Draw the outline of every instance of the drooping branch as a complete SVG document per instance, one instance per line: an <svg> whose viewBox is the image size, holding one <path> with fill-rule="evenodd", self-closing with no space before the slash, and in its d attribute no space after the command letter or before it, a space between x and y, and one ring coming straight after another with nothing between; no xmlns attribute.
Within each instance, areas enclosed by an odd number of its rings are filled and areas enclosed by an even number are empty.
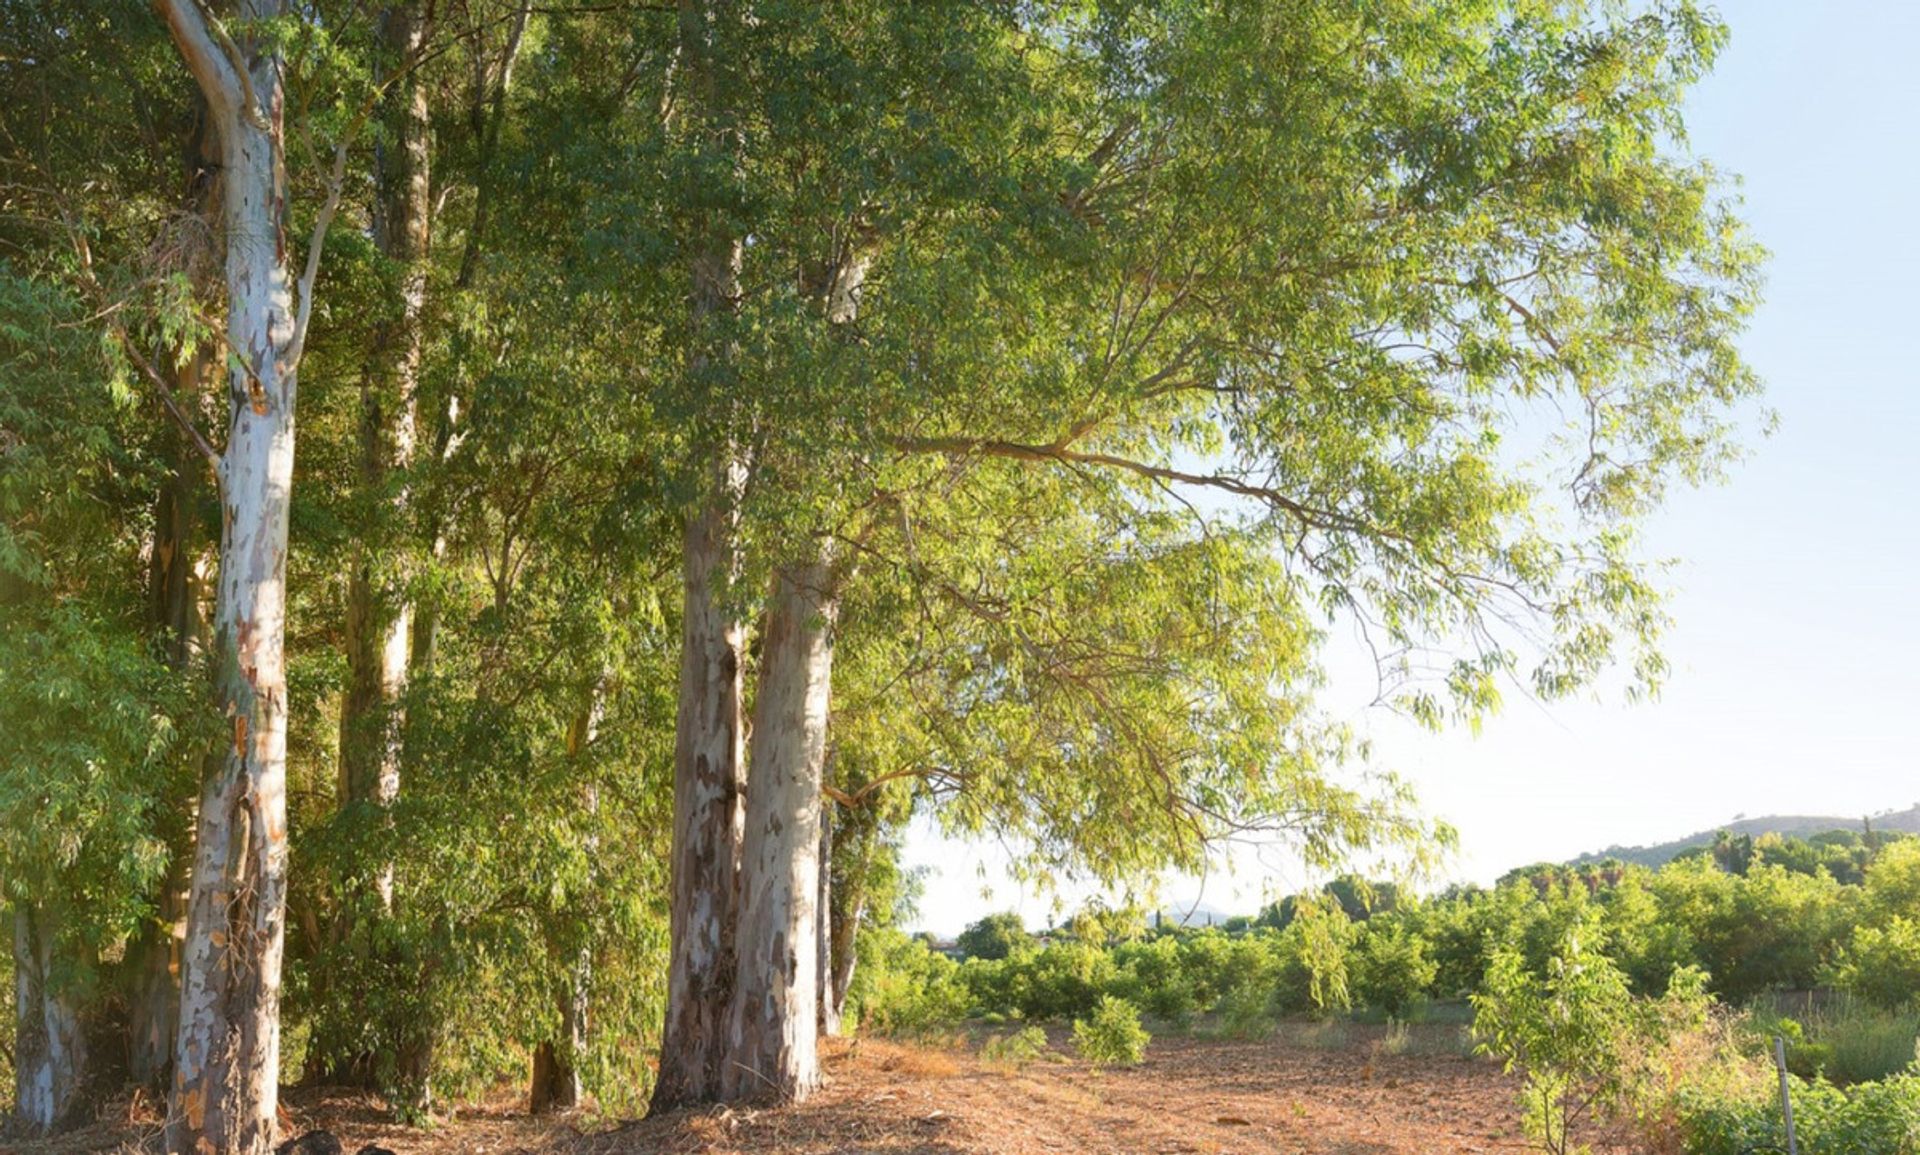
<svg viewBox="0 0 1920 1155"><path fill-rule="evenodd" d="M79 263L81 287L101 305L99 315L105 319L117 342L141 374L152 386L164 409L194 447L211 464L216 480L221 476L222 456L178 404L170 384L142 352L120 319L118 306L106 305L104 292L95 276L91 248L84 233L69 219L65 223Z"/></svg>
<svg viewBox="0 0 1920 1155"><path fill-rule="evenodd" d="M1072 449L1066 439L1042 445L1004 440L959 437L897 438L893 446L901 452L942 454L955 457L988 456L1020 461L1112 468L1151 480L1208 489L1253 499L1286 512L1311 528L1333 531L1357 531L1389 538L1397 536L1386 528L1334 511L1311 507L1275 489L1229 473L1196 473L1113 454Z"/></svg>

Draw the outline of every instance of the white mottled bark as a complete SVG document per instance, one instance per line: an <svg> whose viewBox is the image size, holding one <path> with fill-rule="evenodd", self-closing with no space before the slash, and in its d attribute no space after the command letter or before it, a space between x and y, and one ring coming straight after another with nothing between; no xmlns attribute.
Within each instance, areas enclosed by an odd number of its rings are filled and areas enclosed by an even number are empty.
<svg viewBox="0 0 1920 1155"><path fill-rule="evenodd" d="M161 11L213 111L222 143L230 419L220 471L223 524L213 626L215 686L229 732L204 767L188 910L174 1083L166 1135L167 1150L202 1155L264 1155L275 1138L280 1036L279 1005L287 879L285 597L286 555L294 453L298 333L285 228L282 62L272 44L218 42L202 11L189 0L161 0ZM237 15L254 27L282 16L284 0L242 0Z"/></svg>
<svg viewBox="0 0 1920 1155"><path fill-rule="evenodd" d="M830 698L833 623L836 611L830 566L819 561L777 573L767 613L749 762L735 979L721 1089L725 1099L801 1100L818 1087L817 1030L818 915L821 789Z"/></svg>
<svg viewBox="0 0 1920 1155"><path fill-rule="evenodd" d="M689 522L684 541L682 651L676 731L668 999L659 1070L650 1108L657 1112L717 1098L722 1034L731 981L735 878L740 842L742 774L742 660L746 630L721 600L732 561L729 513L714 503Z"/></svg>
<svg viewBox="0 0 1920 1155"><path fill-rule="evenodd" d="M45 1135L73 1124L86 1099L87 1043L79 1003L60 987L56 964L59 930L57 917L47 910L19 907L14 914L13 954L16 1021L14 1056L16 1126L27 1135Z"/></svg>

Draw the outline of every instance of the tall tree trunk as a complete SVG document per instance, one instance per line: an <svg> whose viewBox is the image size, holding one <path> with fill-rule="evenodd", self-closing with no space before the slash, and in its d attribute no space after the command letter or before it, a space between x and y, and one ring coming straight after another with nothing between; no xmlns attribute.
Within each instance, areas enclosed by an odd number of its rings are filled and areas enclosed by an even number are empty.
<svg viewBox="0 0 1920 1155"><path fill-rule="evenodd" d="M688 521L684 538L682 650L674 770L674 825L671 851L670 948L667 1008L658 1076L650 1105L655 1113L717 1098L726 1012L732 981L735 885L740 843L743 778L742 669L745 629L724 602L732 560L730 513L717 499Z"/></svg>
<svg viewBox="0 0 1920 1155"><path fill-rule="evenodd" d="M704 498L686 524L683 542L682 656L676 724L674 810L670 871L670 948L667 1001L660 1065L649 1109L655 1113L720 1098L726 1047L726 1022L734 973L734 942L744 780L742 711L745 626L726 602L736 567L735 514L747 467L730 435L722 439ZM734 360L730 318L737 308L744 246L709 206L695 210L690 272L688 385L722 410ZM678 42L687 80L686 116L696 148L734 156L738 142L722 111L718 37L732 0L678 0ZM711 206L712 189L689 188L688 204Z"/></svg>
<svg viewBox="0 0 1920 1155"><path fill-rule="evenodd" d="M837 608L829 565L821 561L777 572L767 612L751 744L736 947L737 959L722 1084L725 1099L799 1100L818 1087L816 989L821 791L831 684L832 630Z"/></svg>
<svg viewBox="0 0 1920 1155"><path fill-rule="evenodd" d="M220 468L223 525L213 631L214 686L231 734L206 760L199 803L173 1091L166 1137L168 1150L199 1155L259 1155L271 1149L275 1133L280 1045L279 1003L287 882L285 607L286 550L294 457L297 339L285 227L282 62L271 42L251 40L230 53L216 43L200 8L183 0L161 0L174 37L214 110L223 152L231 422ZM283 15L283 0L244 0L238 13L257 28Z"/></svg>
<svg viewBox="0 0 1920 1155"><path fill-rule="evenodd" d="M166 877L155 918L148 920L128 954L130 989L128 996L128 1075L137 1086L165 1088L172 1073L178 1016L182 945L186 928L188 859L180 854Z"/></svg>
<svg viewBox="0 0 1920 1155"><path fill-rule="evenodd" d="M81 1003L64 983L59 964L59 917L50 908L19 906L14 913L13 942L16 1025L14 1052L16 1127L29 1135L43 1135L74 1124L87 1104L88 1046Z"/></svg>
<svg viewBox="0 0 1920 1155"><path fill-rule="evenodd" d="M362 383L360 483L366 492L390 506L381 509L376 525L357 544L350 574L346 615L347 690L341 703L341 804L391 805L401 787L396 709L407 680L411 615L404 591L405 566L397 563L397 545L409 539L397 524L406 509L405 493L394 488L394 475L410 467L416 440L416 392L422 352L422 326L430 235L430 123L426 89L408 68L391 87L382 112L386 135L377 153L375 240L383 256L400 268L400 299L397 317L382 328ZM387 68L397 70L420 51L426 29L414 3L393 4L382 16L380 31ZM390 862L376 867L374 883L382 907L391 905L393 876Z"/></svg>

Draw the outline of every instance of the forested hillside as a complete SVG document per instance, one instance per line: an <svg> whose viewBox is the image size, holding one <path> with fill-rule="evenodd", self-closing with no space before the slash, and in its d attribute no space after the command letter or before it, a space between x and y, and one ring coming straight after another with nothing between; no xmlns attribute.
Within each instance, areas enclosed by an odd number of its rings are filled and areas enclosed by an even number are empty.
<svg viewBox="0 0 1920 1155"><path fill-rule="evenodd" d="M1703 831L1669 842L1643 846L1615 846L1580 856L1572 861L1576 865L1613 859L1653 867L1661 866L1689 851L1712 846L1723 832L1728 836L1756 839L1769 835L1814 839L1824 835L1829 841L1852 834L1870 834L1875 831L1911 834L1920 832L1920 804L1910 809L1854 818L1791 815L1736 819L1714 830Z"/></svg>
<svg viewBox="0 0 1920 1155"><path fill-rule="evenodd" d="M259 1155L277 1142L283 1082L376 1089L397 1119L419 1121L510 1079L536 1112L592 1101L608 1116L811 1095L862 969L861 934L884 928L907 891L897 852L911 816L1005 845L1021 875L1122 883L1203 864L1228 840L1274 841L1320 872L1351 862L1428 865L1452 838L1318 701L1326 638L1358 631L1378 655L1384 703L1433 726L1477 723L1507 699L1658 687L1666 588L1638 533L1675 488L1716 480L1767 420L1736 340L1757 299L1760 257L1718 172L1684 147L1683 101L1727 37L1695 4L1121 0L1038 2L47 0L0 6L0 891L11 925L11 1127L24 1136L62 1131L135 1086L163 1100L167 1151Z"/></svg>

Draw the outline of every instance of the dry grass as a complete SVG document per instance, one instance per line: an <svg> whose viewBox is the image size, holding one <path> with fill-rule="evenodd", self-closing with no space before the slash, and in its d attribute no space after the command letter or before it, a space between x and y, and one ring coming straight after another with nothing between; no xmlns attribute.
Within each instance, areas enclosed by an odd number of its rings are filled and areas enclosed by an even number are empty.
<svg viewBox="0 0 1920 1155"><path fill-rule="evenodd" d="M429 1130L401 1127L378 1100L364 1094L302 1089L289 1093L289 1135L319 1125L335 1133L350 1152L375 1142L402 1155L924 1155L1075 1155L1270 1152L1279 1155L1426 1155L1523 1151L1512 1083L1491 1063L1448 1055L1395 1054L1381 1044L1386 1028L1348 1025L1341 1030L1294 1030L1305 1046L1278 1037L1239 1042L1173 1038L1155 1040L1142 1067L1096 1073L1070 1057L1014 1070L982 1063L962 1041L912 1046L876 1040L829 1044L824 1055L825 1087L801 1106L693 1110L610 1128L589 1127L587 1115L530 1120L514 1091L460 1112ZM104 1124L92 1134L97 1143L19 1148L21 1155L104 1153L151 1133L159 1119L148 1109L133 1128ZM1405 1035L1410 1050L1421 1029L1416 1026Z"/></svg>

